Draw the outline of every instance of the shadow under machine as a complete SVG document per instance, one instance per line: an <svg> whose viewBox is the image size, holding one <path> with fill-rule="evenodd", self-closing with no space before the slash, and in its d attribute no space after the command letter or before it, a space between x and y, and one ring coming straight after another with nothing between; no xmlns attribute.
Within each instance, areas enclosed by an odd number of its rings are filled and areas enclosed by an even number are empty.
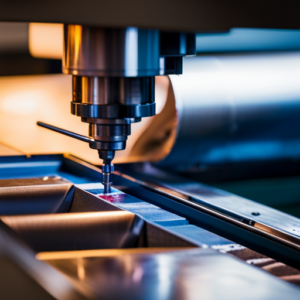
<svg viewBox="0 0 300 300"><path fill-rule="evenodd" d="M0 156L0 260L3 267L0 275L4 284L1 293L9 300L17 293L10 285L10 278L33 299L197 299L201 296L205 299L299 299L300 271L300 227L299 214L300 196L298 192L299 160L298 144L300 136L296 128L299 123L300 106L297 101L279 100L268 102L263 97L247 104L220 100L204 104L200 101L184 102L199 95L195 78L199 79L197 69L206 66L196 55L196 33L228 32L233 27L298 29L300 25L296 7L293 3L284 10L270 1L260 3L260 10L249 4L247 9L229 1L215 5L204 2L188 1L184 4L166 1L143 3L88 1L83 2L62 0L59 12L52 3L21 3L17 11L12 3L6 3L0 11L0 21L14 21L64 23L63 73L72 75L71 113L88 124L88 135L84 136L40 121L38 125L86 142L103 160L102 168L70 155ZM179 122L177 135L168 156L156 164L144 163L113 165L115 151L125 150L132 123L143 122L143 118L155 115L155 78L159 76L169 76L175 99ZM155 151L163 144L154 142L144 144L146 148ZM150 127L148 133L155 135L164 127L158 125ZM270 8L281 13L281 18L265 14ZM277 205L263 200L278 197ZM224 66L235 67L224 57Z"/></svg>

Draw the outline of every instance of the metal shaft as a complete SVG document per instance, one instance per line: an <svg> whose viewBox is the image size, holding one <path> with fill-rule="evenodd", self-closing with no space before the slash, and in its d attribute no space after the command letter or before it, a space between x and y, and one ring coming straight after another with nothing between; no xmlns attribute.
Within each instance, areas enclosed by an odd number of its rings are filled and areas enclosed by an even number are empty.
<svg viewBox="0 0 300 300"><path fill-rule="evenodd" d="M103 173L103 180L104 190L104 194L111 193L111 183L110 179L111 175L110 173Z"/></svg>
<svg viewBox="0 0 300 300"><path fill-rule="evenodd" d="M100 151L99 149L99 157L104 160L103 161L102 169L103 177L104 193L111 193L111 183L112 185L111 178L111 172L115 171L114 170L114 166L112 163L115 153L114 151Z"/></svg>
<svg viewBox="0 0 300 300"><path fill-rule="evenodd" d="M88 137L72 132L68 131L64 129L53 126L52 125L41 122L37 122L37 125L51 130L65 135L82 141L90 143L91 142L96 141L93 139Z"/></svg>

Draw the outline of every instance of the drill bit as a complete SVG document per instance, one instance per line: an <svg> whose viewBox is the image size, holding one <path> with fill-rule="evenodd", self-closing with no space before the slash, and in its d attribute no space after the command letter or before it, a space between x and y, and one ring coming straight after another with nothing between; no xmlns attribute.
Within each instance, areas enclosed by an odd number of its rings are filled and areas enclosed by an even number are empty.
<svg viewBox="0 0 300 300"><path fill-rule="evenodd" d="M111 193L111 172L115 171L114 170L114 167L112 163L113 157L114 159L115 151L113 150L98 150L99 156L103 161L102 170L103 176L104 194ZM95 149L95 144L97 145L98 141L96 141L92 138L77 134L77 133L72 132L41 122L37 122L37 125L46 128L60 133L77 139L86 142L90 143L90 147L94 149Z"/></svg>
<svg viewBox="0 0 300 300"><path fill-rule="evenodd" d="M104 187L104 194L111 193L111 183L112 185L111 178L111 172L115 171L114 170L114 166L112 163L112 161L114 157L115 152L113 151L100 151L99 149L99 156L102 160L103 159L102 171L103 177L103 181L102 183Z"/></svg>
<svg viewBox="0 0 300 300"><path fill-rule="evenodd" d="M111 178L111 174L113 166L110 161L108 164L104 162L103 163L102 169L103 171L103 180L102 184L104 185L104 194L111 193L111 183L112 185Z"/></svg>

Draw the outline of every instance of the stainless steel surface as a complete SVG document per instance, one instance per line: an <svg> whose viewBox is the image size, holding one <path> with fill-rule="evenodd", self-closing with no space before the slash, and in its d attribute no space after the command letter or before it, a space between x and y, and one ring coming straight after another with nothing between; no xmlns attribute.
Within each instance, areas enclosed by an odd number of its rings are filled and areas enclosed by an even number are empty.
<svg viewBox="0 0 300 300"><path fill-rule="evenodd" d="M115 82L114 78L106 77L82 77L82 103L100 105L105 105L114 103L116 97L115 94L115 86L109 82L111 81ZM73 76L73 78L80 78L79 76ZM78 101L78 99L75 100Z"/></svg>
<svg viewBox="0 0 300 300"><path fill-rule="evenodd" d="M115 104L132 105L138 105L153 101L154 99L153 91L154 85L154 77L101 77L73 76L73 101L85 104L98 105L111 105ZM109 114L103 117L109 117Z"/></svg>
<svg viewBox="0 0 300 300"><path fill-rule="evenodd" d="M199 299L199 289L203 298L220 298L223 292L230 299L241 298L242 292L249 291L245 298L281 299L284 293L293 300L299 291L269 275L235 260L215 252L194 252L190 250L167 252L168 250L147 249L142 248L130 249L109 249L114 247L193 247L192 239L180 233L172 234L172 228L160 226L143 221L137 217L132 220L132 214L121 211L109 211L104 213L84 214L65 214L30 216L2 217L0 224L0 239L2 228L12 229L32 247L37 251L52 251L47 253L38 254L39 259L44 259L66 275L77 291L89 298L111 298L140 299L143 292L143 299ZM94 201L94 207L102 201L102 207L98 206L98 210L109 210L109 206L116 208L116 203L109 203L111 195L97 195L94 190L102 184L79 184L73 202L89 202ZM260 253L256 253L239 245L233 243L220 246L217 250L231 253L244 260L264 258ZM298 279L298 274L296 270L275 261L273 267L270 263L268 271L275 274L290 282L296 283ZM49 284L46 277L56 275L51 268L43 268L44 264L39 264L37 274L44 273L37 280L45 285ZM91 166L81 161L80 172L85 172L85 166L92 171L100 172L96 167ZM27 262L26 268L32 273L32 266L28 266L28 261L35 265L33 259L25 255ZM71 251L75 249L100 249L104 250ZM173 195L178 195L183 192L168 188L173 191ZM127 204L131 205L140 199L132 199ZM191 190L197 188L186 184L185 188ZM16 260L21 263L23 258L17 255ZM57 253L52 250L70 250ZM123 214L129 214L129 218L123 218ZM90 189L90 193L79 189ZM14 238L14 232L10 232L10 237ZM8 253L10 246L5 244ZM146 186L146 182L137 184ZM199 260L199 255L206 256ZM146 187L151 190L151 184ZM166 276L165 270L169 272ZM167 277L168 282L164 281Z"/></svg>
<svg viewBox="0 0 300 300"><path fill-rule="evenodd" d="M300 250L300 220L294 217L279 211L244 198L198 183L192 183L185 181L181 184L177 183L173 185L160 182L145 180L140 180L128 175L123 174L119 172L114 173L136 183L141 186L165 196L170 197L178 202L206 213L215 217L244 228L248 230L275 240L295 249ZM260 216L254 216L252 212L260 212ZM147 172L145 170L139 172Z"/></svg>
<svg viewBox="0 0 300 300"><path fill-rule="evenodd" d="M114 176L118 176L125 179L128 185L133 183L146 189L171 198L188 206L204 212L215 217L245 228L250 231L252 231L293 247L298 250L300 249L300 221L296 218L279 211L258 203L206 185L181 178L148 166L146 164L146 168L138 171L140 179L125 174L118 171L114 171ZM75 157L68 155L67 158L78 162L100 173L100 169ZM143 178L143 174L150 174L155 171L157 178L160 178L159 183L152 179L150 180ZM260 216L254 216L252 212L260 212ZM263 225L262 228L258 228L259 224ZM168 182L164 184L164 179ZM170 184L173 180L174 184Z"/></svg>
<svg viewBox="0 0 300 300"><path fill-rule="evenodd" d="M24 299L24 295L26 295L26 298L32 300L41 300L39 299L48 300L54 300L56 299L52 296L44 289L15 262L10 258L6 256L1 253L0 256L0 266L1 264L0 280L1 298L6 300L15 299ZM15 287L19 287L16 289Z"/></svg>
<svg viewBox="0 0 300 300"><path fill-rule="evenodd" d="M241 222L250 224L260 231L263 231L273 236L286 241L300 249L300 220L294 217L279 211L244 198L201 184L194 184L196 185L190 186L186 189L183 187L174 188L175 192L183 193L191 201L197 204L207 204L212 210L214 208L222 214L223 213ZM242 219L250 221L243 222ZM254 213L259 212L259 215Z"/></svg>
<svg viewBox="0 0 300 300"><path fill-rule="evenodd" d="M194 173L222 164L261 162L283 159L300 159L300 133L297 129L300 124L299 120L300 108L300 87L298 79L300 75L300 52L292 53L227 55L188 58L184 60L182 76L170 76L177 113L173 128L176 139L170 152L159 164L163 168Z"/></svg>
<svg viewBox="0 0 300 300"><path fill-rule="evenodd" d="M82 117L81 120L83 122L93 124L109 124L113 125L120 124L129 124L133 123L138 122L142 119L138 118L134 118L118 119L99 119Z"/></svg>
<svg viewBox="0 0 300 300"><path fill-rule="evenodd" d="M43 183L36 179L31 181L30 179L24 180L0 180L0 215L9 215L40 214L46 214L67 212L71 205L74 192L74 186L70 183L51 183L47 184L47 179L45 180L42 179Z"/></svg>
<svg viewBox="0 0 300 300"><path fill-rule="evenodd" d="M87 299L75 289L72 285L61 273L50 266L39 261L35 257L35 253L28 247L7 227L1 222L0 225L0 247L1 255L7 257L20 267L23 271L36 281L39 285L49 293L56 299L67 300L82 300ZM15 277L13 283L10 283L13 289L18 288L17 283L19 277ZM23 298L30 297L30 293L27 292L27 294L23 295ZM13 298L14 293L11 291L9 300Z"/></svg>
<svg viewBox="0 0 300 300"><path fill-rule="evenodd" d="M125 142L130 134L131 134L131 127L129 122L124 124L119 124L111 122L111 124L107 124L106 122L102 122L105 124L89 123L89 136L95 139L96 140L108 142Z"/></svg>
<svg viewBox="0 0 300 300"><path fill-rule="evenodd" d="M117 207L110 204L110 202L104 201L99 201L99 198L96 196L79 188L76 186L75 188L73 200L69 210L69 212L73 213L74 212L96 212L103 211L101 212L108 211L123 211L123 210Z"/></svg>
<svg viewBox="0 0 300 300"><path fill-rule="evenodd" d="M110 29L84 26L80 25L65 25L64 30L64 44L63 73L82 76L152 76L159 75L159 32L156 30L139 29L135 27L129 27L122 29Z"/></svg>
<svg viewBox="0 0 300 300"><path fill-rule="evenodd" d="M68 253L55 260L55 253L46 261L64 274L83 294L92 299L159 299L163 300L168 299L250 299L299 299L299 288L288 284L256 268L243 263L232 257L208 250L194 250L176 251L160 253L124 253L120 255L107 253L100 256L95 253L93 257L84 257L84 255L72 256L68 259Z"/></svg>
<svg viewBox="0 0 300 300"><path fill-rule="evenodd" d="M58 214L36 215L1 217L1 221L13 230L30 246L36 251L58 251L73 250L96 249L119 248L136 247L144 222L138 217L131 213L123 211L112 211L110 212L72 213Z"/></svg>
<svg viewBox="0 0 300 300"><path fill-rule="evenodd" d="M0 188L5 187L11 187L24 186L22 187L29 186L43 185L56 184L71 184L70 181L66 180L66 179L59 176L46 176L42 177L25 178L17 179L1 179L0 182Z"/></svg>

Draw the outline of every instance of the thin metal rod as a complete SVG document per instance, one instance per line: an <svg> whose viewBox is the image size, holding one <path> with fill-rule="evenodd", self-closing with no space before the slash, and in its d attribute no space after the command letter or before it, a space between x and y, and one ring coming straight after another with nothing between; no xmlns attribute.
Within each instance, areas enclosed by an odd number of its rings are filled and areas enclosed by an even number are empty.
<svg viewBox="0 0 300 300"><path fill-rule="evenodd" d="M111 173L103 173L103 183L102 183L104 187L104 194L112 193L111 192L111 186L112 182L110 180Z"/></svg>
<svg viewBox="0 0 300 300"><path fill-rule="evenodd" d="M73 132L68 131L64 129L53 126L52 125L37 121L37 125L51 130L65 135L82 141L90 143L90 142L94 142L95 140L89 137L84 136Z"/></svg>

